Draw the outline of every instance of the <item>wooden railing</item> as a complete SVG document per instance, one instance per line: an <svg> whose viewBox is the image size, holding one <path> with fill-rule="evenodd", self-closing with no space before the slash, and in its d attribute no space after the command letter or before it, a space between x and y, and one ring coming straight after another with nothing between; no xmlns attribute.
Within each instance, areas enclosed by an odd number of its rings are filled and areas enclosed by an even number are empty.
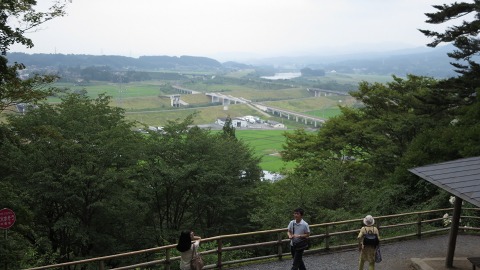
<svg viewBox="0 0 480 270"><path fill-rule="evenodd" d="M202 247L206 242L215 243L215 248L200 252L208 264L203 269L221 269L226 266L257 261L263 261L275 259L280 260L285 256L290 256L289 243L286 232L286 228L237 234L225 235L202 239ZM450 228L448 221L443 215L447 213L450 218L453 208L441 209L375 217L375 224L379 229L382 243L412 238L419 238L431 234L446 234ZM79 266L83 269L114 269L118 270L146 268L163 265L165 269L178 269L177 263L181 257L171 255L179 253L175 250L176 244L125 253L39 267L31 268L29 270L54 269L70 269L70 267ZM335 250L355 248L358 244L356 238L361 226L362 218L342 221L318 224L310 224L311 233L310 240L312 247L304 252L307 254ZM480 233L480 208L464 208L462 211L460 233ZM107 262L137 255L153 254L158 259L112 268L106 268ZM229 260L224 259L224 255L237 250L246 251L253 250L249 257ZM236 241L242 244L233 245Z"/></svg>

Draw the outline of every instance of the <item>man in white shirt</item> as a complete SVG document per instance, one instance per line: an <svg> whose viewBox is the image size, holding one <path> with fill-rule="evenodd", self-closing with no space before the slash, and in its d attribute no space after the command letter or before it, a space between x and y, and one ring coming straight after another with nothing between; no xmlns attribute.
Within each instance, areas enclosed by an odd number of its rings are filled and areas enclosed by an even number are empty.
<svg viewBox="0 0 480 270"><path fill-rule="evenodd" d="M303 256L304 250L308 247L306 246L298 248L293 244L304 240L306 242L310 234L309 224L303 220L304 210L300 208L295 209L293 214L295 218L289 224L287 228L288 230L288 236L290 240L291 238L290 244L291 252L293 260L293 265L291 269L294 270L307 270L303 261Z"/></svg>

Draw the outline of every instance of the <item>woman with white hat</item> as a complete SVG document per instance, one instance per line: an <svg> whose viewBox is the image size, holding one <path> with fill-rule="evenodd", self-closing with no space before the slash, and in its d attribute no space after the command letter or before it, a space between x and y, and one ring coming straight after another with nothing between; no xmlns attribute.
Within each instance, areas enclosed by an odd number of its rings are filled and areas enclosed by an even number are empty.
<svg viewBox="0 0 480 270"><path fill-rule="evenodd" d="M374 270L375 266L375 253L376 249L379 244L379 233L378 229L374 226L375 220L371 215L367 215L363 220L363 224L366 225L361 228L357 238L359 243L360 258L359 263L359 270L363 270L364 268L365 261L369 261L369 270Z"/></svg>

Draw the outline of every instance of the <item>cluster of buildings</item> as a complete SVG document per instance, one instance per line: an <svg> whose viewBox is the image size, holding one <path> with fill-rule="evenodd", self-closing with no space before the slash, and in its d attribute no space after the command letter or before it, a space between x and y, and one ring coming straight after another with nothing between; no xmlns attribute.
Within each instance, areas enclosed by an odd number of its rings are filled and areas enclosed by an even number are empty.
<svg viewBox="0 0 480 270"><path fill-rule="evenodd" d="M256 129L286 129L286 126L282 123L270 120L263 120L258 117L252 116L245 116L239 117L231 118L232 122L232 126L235 128ZM200 127L207 128L211 128L215 129L222 128L227 120L227 117L217 118L214 124L198 125ZM154 126L149 126L147 130L159 132L163 132L163 127L159 126L158 127Z"/></svg>
<svg viewBox="0 0 480 270"><path fill-rule="evenodd" d="M238 128L271 128L282 129L286 128L284 124L275 121L269 120L263 120L258 117L252 116L242 116L244 117L239 117L231 118L232 124L233 127ZM223 118L219 118L218 117L214 124L217 124L223 127L224 126L227 119L227 117L221 117Z"/></svg>

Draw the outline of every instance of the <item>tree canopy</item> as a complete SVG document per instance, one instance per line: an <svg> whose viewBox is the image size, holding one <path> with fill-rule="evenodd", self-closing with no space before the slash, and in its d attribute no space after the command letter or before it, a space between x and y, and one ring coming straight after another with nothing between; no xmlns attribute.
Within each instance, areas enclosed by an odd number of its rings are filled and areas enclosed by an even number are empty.
<svg viewBox="0 0 480 270"><path fill-rule="evenodd" d="M11 139L2 142L9 173L2 178L2 182L9 183L18 190L22 190L21 197L21 204L28 209L34 221L31 230L30 242L37 244L48 238L48 246L42 246L43 252L60 255L62 261L68 261L74 256L89 256L93 250L95 254L103 253L103 246L109 242L114 246L118 245L104 224L116 221L124 223L127 228L129 224L121 219L121 211L127 211L125 206L121 207L121 202L127 199L125 190L129 189L128 168L136 164L136 151L141 140L140 135L131 131L132 124L123 120L123 110L107 106L111 99L102 96L93 101L84 96L69 95L58 105L43 104L24 115L9 115L9 125L4 126ZM109 221L103 221L107 216Z"/></svg>
<svg viewBox="0 0 480 270"><path fill-rule="evenodd" d="M445 31L440 32L429 30L419 30L425 35L434 39L428 46L435 47L442 43L452 43L457 49L459 49L447 54L451 57L458 61L463 59L463 62L451 63L456 67L458 72L463 75L464 79L470 83L474 83L477 87L479 82L480 66L474 56L479 56L480 48L480 41L479 37L480 29L480 1L476 0L472 2L456 2L451 4L435 5L433 6L438 12L425 14L428 18L427 23L434 24L444 24L453 20L463 18L464 20L459 24L447 27Z"/></svg>
<svg viewBox="0 0 480 270"><path fill-rule="evenodd" d="M2 55L5 55L11 45L18 43L26 46L30 48L34 46L33 41L29 38L25 36L26 32L34 29L40 25L56 17L63 16L65 15L66 0L59 0L53 1L48 11L39 11L35 9L37 4L37 0L2 0L0 3L0 51Z"/></svg>
<svg viewBox="0 0 480 270"><path fill-rule="evenodd" d="M364 105L360 108L341 108L342 114L330 120L316 133L311 133L301 130L286 135L287 140L282 155L286 161L296 161L297 166L288 176L287 181L294 183L303 183L311 178L309 185L322 186L333 193L340 203L336 205L324 200L322 208L313 198L304 202L308 205L316 205L313 216L334 210L339 214L343 211L339 207L346 207L345 212L350 208L365 212L392 213L405 209L426 208L445 206L445 194L436 188L408 172L409 168L455 159L479 155L480 121L478 98L480 86L480 68L476 61L480 50L478 35L480 27L480 1L433 6L439 11L435 13L427 13L428 23L439 24L471 14L473 19L448 28L443 32L420 30L426 35L435 39L428 45L434 47L444 42L452 42L458 49L448 55L463 62L453 63L461 76L438 81L428 77L410 75L405 79L394 77L393 82L384 84L361 82L358 90L349 93ZM342 187L344 193L349 194L351 185L355 187L356 197L342 197L334 191ZM342 176L331 182L329 176L336 170L331 168L341 168ZM308 198L308 188L303 197Z"/></svg>
<svg viewBox="0 0 480 270"><path fill-rule="evenodd" d="M20 63L8 64L8 60L5 56L11 45L18 43L26 46L30 48L34 46L33 41L25 36L26 31L35 29L40 25L56 17L65 15L66 0L60 0L54 1L48 11L36 11L37 0L4 0L0 2L0 103L0 113L11 106L23 103L36 102L49 96L56 91L53 87L48 87L48 84L56 80L57 76L43 76L35 75L28 80L24 80L19 77L19 71L26 69L24 65Z"/></svg>
<svg viewBox="0 0 480 270"><path fill-rule="evenodd" d="M12 237L22 240L25 249L33 250L31 257L11 252L6 253L19 263L15 266L43 264L116 253L134 248L139 249L176 242L179 230L195 227L202 235L216 235L223 232L247 231L251 229L249 218L258 200L252 195L260 179L259 159L246 144L220 132L212 132L191 125L193 115L182 121L174 121L165 126L163 132L152 132L146 135L135 130L135 123L124 120L123 109L109 106L111 99L103 95L93 100L84 95L68 94L57 104L44 103L22 115L8 115L8 123L1 124L0 159L0 187L7 192L3 198L4 205L23 212L17 222L19 227ZM16 196L14 190L22 190Z"/></svg>
<svg viewBox="0 0 480 270"><path fill-rule="evenodd" d="M187 224L208 235L223 233L227 227L229 232L243 230L249 226L248 216L255 203L255 197L249 195L260 178L261 171L258 165L259 159L253 155L253 151L242 142L222 133L215 133L195 127L191 127L191 117L179 122L172 122L164 128L164 132L149 134L145 159L139 163L139 172L144 178L143 183L153 217L148 223L157 230L156 235L176 235L180 229L184 229Z"/></svg>

